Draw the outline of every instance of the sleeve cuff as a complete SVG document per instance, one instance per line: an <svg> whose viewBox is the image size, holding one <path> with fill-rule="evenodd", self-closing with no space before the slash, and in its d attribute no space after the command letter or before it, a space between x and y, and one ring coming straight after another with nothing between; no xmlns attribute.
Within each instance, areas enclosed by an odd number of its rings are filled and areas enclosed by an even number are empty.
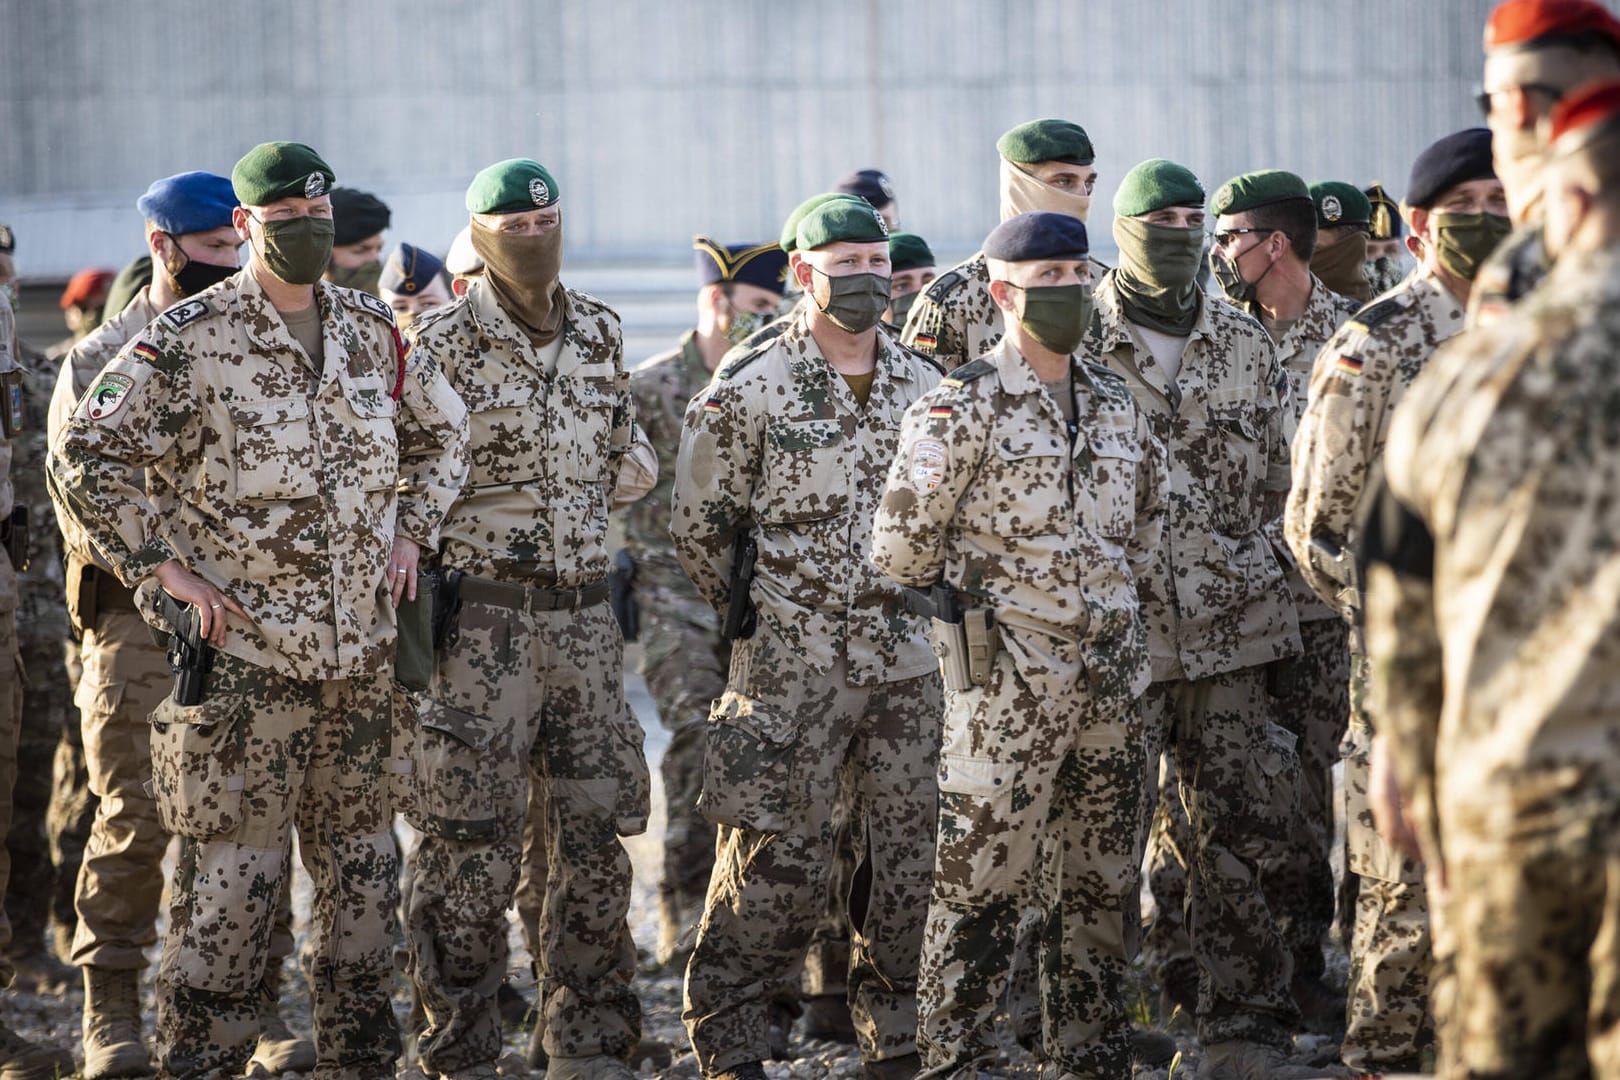
<svg viewBox="0 0 1620 1080"><path fill-rule="evenodd" d="M175 552L164 540L153 540L132 553L117 566L116 571L119 578L128 587L133 588L154 572L157 567L170 560L176 558Z"/></svg>

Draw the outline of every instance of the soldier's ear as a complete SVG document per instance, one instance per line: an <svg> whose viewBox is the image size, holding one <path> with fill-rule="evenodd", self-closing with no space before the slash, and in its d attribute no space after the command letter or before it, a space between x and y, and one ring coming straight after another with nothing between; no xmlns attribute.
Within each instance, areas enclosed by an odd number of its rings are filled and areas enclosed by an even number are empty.
<svg viewBox="0 0 1620 1080"><path fill-rule="evenodd" d="M994 303L1002 310L1011 311L1015 310L1015 302L1012 298L1012 290L1007 282L1002 280L994 280L990 282L988 291Z"/></svg>

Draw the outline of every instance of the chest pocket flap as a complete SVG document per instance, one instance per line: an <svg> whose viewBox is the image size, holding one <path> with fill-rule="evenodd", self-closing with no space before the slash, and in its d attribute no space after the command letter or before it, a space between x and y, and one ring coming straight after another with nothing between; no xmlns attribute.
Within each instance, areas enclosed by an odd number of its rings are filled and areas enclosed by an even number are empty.
<svg viewBox="0 0 1620 1080"><path fill-rule="evenodd" d="M843 513L848 501L842 427L838 420L812 420L773 423L766 430L765 443L766 504L757 508L761 520L786 523L824 519Z"/></svg>
<svg viewBox="0 0 1620 1080"><path fill-rule="evenodd" d="M310 428L309 400L299 397L250 402L234 402L228 407L234 436L237 495L244 500L281 501L316 495L319 469Z"/></svg>

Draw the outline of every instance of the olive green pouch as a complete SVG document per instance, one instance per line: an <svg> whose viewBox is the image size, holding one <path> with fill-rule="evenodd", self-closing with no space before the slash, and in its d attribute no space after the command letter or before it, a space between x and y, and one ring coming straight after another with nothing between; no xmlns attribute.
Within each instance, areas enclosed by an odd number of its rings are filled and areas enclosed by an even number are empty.
<svg viewBox="0 0 1620 1080"><path fill-rule="evenodd" d="M416 596L414 600L402 597L396 609L397 645L395 680L408 690L420 691L428 689L434 672L435 652L433 639L435 595L440 580L439 575L429 572L418 572Z"/></svg>

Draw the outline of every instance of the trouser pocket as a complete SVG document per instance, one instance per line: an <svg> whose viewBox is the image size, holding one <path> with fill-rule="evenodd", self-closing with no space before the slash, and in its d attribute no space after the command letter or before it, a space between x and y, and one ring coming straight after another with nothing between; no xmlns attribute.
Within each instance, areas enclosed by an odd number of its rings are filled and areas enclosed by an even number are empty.
<svg viewBox="0 0 1620 1080"><path fill-rule="evenodd" d="M493 735L492 724L483 717L425 698L418 705L418 724L414 752L414 798L409 820L423 832L446 839L470 840L491 835L496 831L501 791L513 785L513 774L527 766L515 760L495 760L501 756L488 753Z"/></svg>
<svg viewBox="0 0 1620 1080"><path fill-rule="evenodd" d="M152 712L150 740L154 791L163 828L170 833L200 839L220 837L233 833L241 826L245 777L245 697L221 693L195 706L180 706L168 697Z"/></svg>
<svg viewBox="0 0 1620 1080"><path fill-rule="evenodd" d="M787 830L801 804L795 782L799 724L789 714L729 688L712 707L707 734L703 788L697 807L711 822L769 833Z"/></svg>

